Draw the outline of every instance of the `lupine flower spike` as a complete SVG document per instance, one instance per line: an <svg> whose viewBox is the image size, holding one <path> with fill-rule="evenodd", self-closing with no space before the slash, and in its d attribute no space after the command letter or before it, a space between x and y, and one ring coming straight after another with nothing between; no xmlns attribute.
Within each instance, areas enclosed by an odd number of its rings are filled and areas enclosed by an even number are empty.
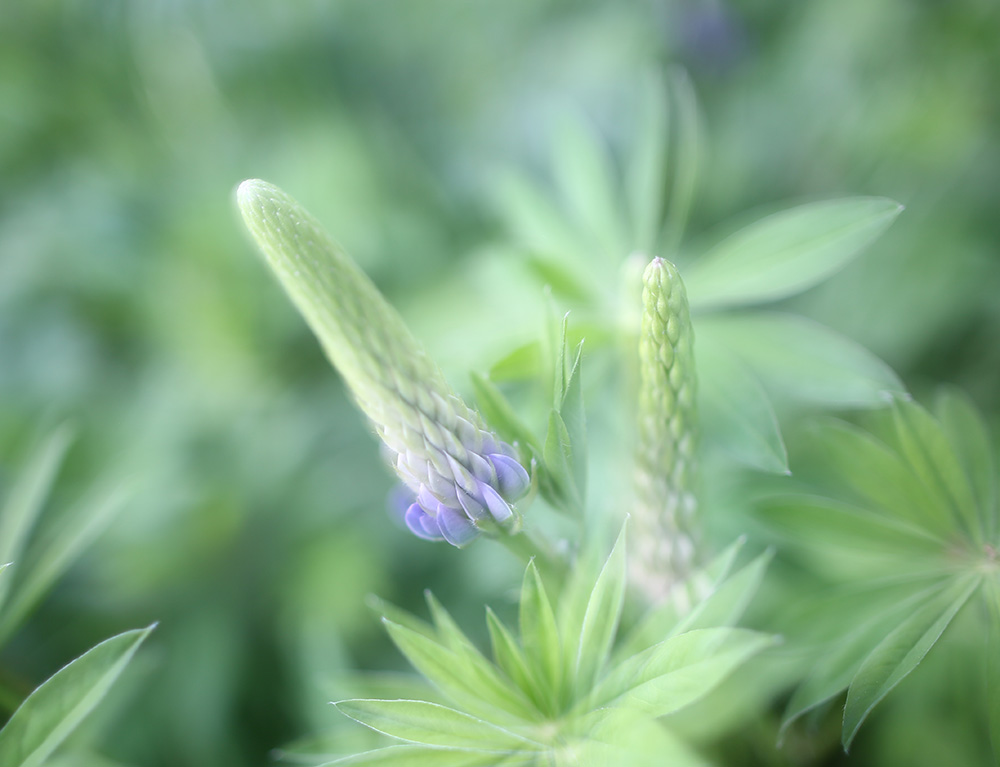
<svg viewBox="0 0 1000 767"><path fill-rule="evenodd" d="M464 546L484 530L516 531L520 519L512 504L528 491L530 480L513 447L503 442L487 429L481 417L456 395L398 315L358 266L335 244L313 217L293 199L273 185L250 179L239 186L238 202L246 224L292 301L305 318L387 448L394 470L413 495L404 516L408 528L419 537Z"/></svg>
<svg viewBox="0 0 1000 767"><path fill-rule="evenodd" d="M638 401L638 450L636 460L636 504L632 517L636 532L637 545L631 568L633 580L653 602L663 601L674 585L687 577L696 563L696 501L692 486L695 472L695 449L696 383L693 355L693 336L685 288L675 266L658 256L646 268L643 275L643 309L640 344L640 389Z"/></svg>

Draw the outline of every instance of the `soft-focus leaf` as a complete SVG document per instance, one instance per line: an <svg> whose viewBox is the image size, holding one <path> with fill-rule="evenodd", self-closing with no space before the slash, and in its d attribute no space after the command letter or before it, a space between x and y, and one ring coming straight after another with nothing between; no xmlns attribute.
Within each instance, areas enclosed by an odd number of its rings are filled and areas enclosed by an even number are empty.
<svg viewBox="0 0 1000 767"><path fill-rule="evenodd" d="M953 586L912 613L881 642L865 660L851 682L845 707L842 738L845 751L849 748L861 725L874 707L920 663L980 584L979 576L961 578Z"/></svg>
<svg viewBox="0 0 1000 767"><path fill-rule="evenodd" d="M392 746L367 752L326 763L323 767L484 767L496 767L501 764L509 764L513 767L518 762L499 761L497 754L480 752L438 748L434 749L420 746Z"/></svg>
<svg viewBox="0 0 1000 767"><path fill-rule="evenodd" d="M368 595L366 601L371 610L377 614L379 618L384 618L393 623L401 625L434 641L438 641L438 633L432 625L418 618L411 613L388 602L374 595Z"/></svg>
<svg viewBox="0 0 1000 767"><path fill-rule="evenodd" d="M577 470L577 460L569 432L561 415L554 408L550 413L547 432L543 449L543 457L546 471L550 474L554 483L554 496L546 499L570 515L579 513L583 507L583 496L576 482ZM542 485L543 492L547 489Z"/></svg>
<svg viewBox="0 0 1000 767"><path fill-rule="evenodd" d="M590 689L607 662L616 633L624 602L626 575L626 520L611 552L592 590L579 635L579 640L575 656L575 669L574 680L580 690Z"/></svg>
<svg viewBox="0 0 1000 767"><path fill-rule="evenodd" d="M499 196L500 211L516 239L526 248L542 255L566 258L589 252L588 244L579 229L568 224L549 196L541 191L523 176L511 173L503 173L498 176L495 188Z"/></svg>
<svg viewBox="0 0 1000 767"><path fill-rule="evenodd" d="M536 340L517 347L505 355L490 367L488 381L493 382L516 381L530 380L540 376L543 368L540 342ZM474 378L484 379L473 373Z"/></svg>
<svg viewBox="0 0 1000 767"><path fill-rule="evenodd" d="M523 691L537 704L542 700L523 653L512 633L495 614L491 608L487 607L487 622L494 659L502 671Z"/></svg>
<svg viewBox="0 0 1000 767"><path fill-rule="evenodd" d="M1000 765L1000 579L994 577L987 580L984 585L984 598L987 604L988 616L988 627L986 641L986 683L988 724L994 760Z"/></svg>
<svg viewBox="0 0 1000 767"><path fill-rule="evenodd" d="M569 119L564 121L553 148L553 168L559 192L575 221L575 228L587 237L599 244L603 255L616 263L628 253L629 245L622 226L623 218L619 203L621 196L608 151L592 126L580 119Z"/></svg>
<svg viewBox="0 0 1000 767"><path fill-rule="evenodd" d="M535 564L531 560L526 569L521 592L520 607L520 621L521 643L528 663L543 689L550 694L550 703L554 704L558 699L562 684L562 668L560 644L555 616Z"/></svg>
<svg viewBox="0 0 1000 767"><path fill-rule="evenodd" d="M699 341L707 335L714 336L745 362L768 388L806 402L843 407L885 405L887 392L903 393L903 386L891 368L858 344L824 326L802 317L786 314L756 313L720 314L700 318L698 325Z"/></svg>
<svg viewBox="0 0 1000 767"><path fill-rule="evenodd" d="M587 733L591 739L577 748L563 762L556 756L556 765L570 767L709 767L709 762L696 754L675 734L655 720L636 716L634 711L618 711L610 709L603 712L606 716Z"/></svg>
<svg viewBox="0 0 1000 767"><path fill-rule="evenodd" d="M667 158L669 143L669 121L666 85L660 76L649 76L642 86L636 128L625 173L625 191L629 204L633 233L633 246L643 253L653 254L663 215L666 190Z"/></svg>
<svg viewBox="0 0 1000 767"><path fill-rule="evenodd" d="M675 636L625 660L612 670L597 686L586 703L593 708L610 705L634 710L648 716L659 717L688 705L706 694L748 658L774 643L774 637L743 629L714 628L696 630Z"/></svg>
<svg viewBox="0 0 1000 767"><path fill-rule="evenodd" d="M0 512L0 565L10 566L10 570L0 581L0 614L9 593L12 577L19 566L25 543L37 518L72 439L72 429L64 425L54 430L29 459L18 481L11 490Z"/></svg>
<svg viewBox="0 0 1000 767"><path fill-rule="evenodd" d="M698 372L700 413L706 441L745 465L772 473L788 473L787 454L772 406L759 381L730 352L716 345L699 341L696 362Z"/></svg>
<svg viewBox="0 0 1000 767"><path fill-rule="evenodd" d="M460 628L447 611L430 590L425 590L425 599L431 612L432 618L437 631L437 637L443 644L453 651L463 653L470 652L480 654L476 647Z"/></svg>
<svg viewBox="0 0 1000 767"><path fill-rule="evenodd" d="M796 294L818 283L841 268L880 235L903 209L899 204L883 198L850 198L802 205L765 218L735 233L693 264L686 272L685 279L692 311L768 302Z"/></svg>
<svg viewBox="0 0 1000 767"><path fill-rule="evenodd" d="M852 490L874 512L908 522L944 539L952 533L951 517L947 509L924 490L910 468L899 455L869 433L853 425L841 421L828 420L822 424L815 441L825 473L836 486Z"/></svg>
<svg viewBox="0 0 1000 767"><path fill-rule="evenodd" d="M931 495L952 512L954 525L973 537L977 542L982 542L985 532L982 527L974 495L967 476L959 462L942 428L927 411L915 402L896 400L894 406L894 421L901 450L916 476Z"/></svg>
<svg viewBox="0 0 1000 767"><path fill-rule="evenodd" d="M414 667L419 672L444 694L466 711L493 720L498 717L510 720L517 720L532 707L518 690L503 682L489 666L478 666L471 662L468 656L453 652L438 642L408 628L385 619L384 623L393 641Z"/></svg>
<svg viewBox="0 0 1000 767"><path fill-rule="evenodd" d="M923 566L930 569L940 568L941 542L920 529L901 521L875 514L832 499L802 495L789 495L772 498L760 507L760 514L782 534L791 538L800 545L825 555L836 549L837 555L853 560L854 556L882 558L888 568L898 567L898 559L911 560L915 566Z"/></svg>
<svg viewBox="0 0 1000 767"><path fill-rule="evenodd" d="M682 619L698 608L700 602L714 593L726 580L740 550L746 541L742 536L705 566L691 574L687 579L672 589L665 602L650 609L629 633L616 652L616 662L640 652L674 634Z"/></svg>
<svg viewBox="0 0 1000 767"><path fill-rule="evenodd" d="M527 739L482 720L447 707L419 700L356 700L337 701L336 707L347 716L364 725L383 734L403 740L426 745L482 751L505 751L524 747L530 743Z"/></svg>
<svg viewBox="0 0 1000 767"><path fill-rule="evenodd" d="M473 372L472 379L479 407L487 421L505 440L531 450L540 455L541 447L531 430L520 419L513 408L496 385L491 381Z"/></svg>
<svg viewBox="0 0 1000 767"><path fill-rule="evenodd" d="M706 597L693 607L671 633L676 634L700 628L723 627L735 625L739 621L759 587L765 571L773 556L772 552L765 551L735 573L724 580Z"/></svg>
<svg viewBox="0 0 1000 767"><path fill-rule="evenodd" d="M26 558L29 566L21 569L19 583L6 609L0 616L0 641L7 637L31 611L54 583L76 559L109 525L122 508L130 492L123 488L111 490L98 489L78 507L70 511L50 535L31 547Z"/></svg>
<svg viewBox="0 0 1000 767"><path fill-rule="evenodd" d="M154 626L143 629L125 632L102 642L57 672L32 693L18 709L0 732L0 764L12 767L39 767L105 696Z"/></svg>
<svg viewBox="0 0 1000 767"><path fill-rule="evenodd" d="M847 618L853 622L844 622L845 629L837 633L833 639L820 648L811 647L810 658L822 657L822 663L812 663L802 683L798 686L787 704L782 723L782 733L798 718L847 689L864 659L886 635L897 618L895 612L880 613L861 621L855 609ZM916 598L912 597L904 602L912 607ZM921 593L917 599L926 599Z"/></svg>
<svg viewBox="0 0 1000 767"><path fill-rule="evenodd" d="M967 397L957 391L950 390L942 393L936 403L936 411L942 428L958 460L966 474L975 496L980 518L980 523L989 540L995 536L998 521L996 503L996 482L997 468L994 461L990 437L981 417Z"/></svg>
<svg viewBox="0 0 1000 767"><path fill-rule="evenodd" d="M581 499L585 498L587 470L586 419L581 384L581 364L583 345L582 340L577 347L567 375L565 389L559 409L559 414L566 428L569 448L567 459L572 472L572 477L577 493Z"/></svg>
<svg viewBox="0 0 1000 767"><path fill-rule="evenodd" d="M690 79L682 69L676 68L670 74L669 82L675 105L677 136L671 191L661 248L666 253L673 253L682 240L695 195L702 152L702 133L696 97Z"/></svg>

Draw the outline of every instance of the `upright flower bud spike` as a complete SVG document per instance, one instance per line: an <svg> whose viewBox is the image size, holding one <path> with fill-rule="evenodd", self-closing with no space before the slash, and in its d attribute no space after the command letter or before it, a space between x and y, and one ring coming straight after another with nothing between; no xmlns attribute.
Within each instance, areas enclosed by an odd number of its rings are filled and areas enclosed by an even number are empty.
<svg viewBox="0 0 1000 767"><path fill-rule="evenodd" d="M692 488L695 470L695 408L696 382L693 355L693 335L685 288L675 266L658 256L646 268L643 275L643 313L639 348L640 368L640 388L638 402L638 449L636 459L636 507L632 515L635 531L636 551L631 560L631 577L654 603L663 600L674 585L689 575L697 560L696 500Z"/></svg>
<svg viewBox="0 0 1000 767"><path fill-rule="evenodd" d="M326 354L342 375L361 410L367 415L386 447L391 464L410 491L412 503L402 512L407 526L419 537L465 546L484 529L515 528L518 518L511 505L526 493L531 481L512 448L488 431L480 416L456 395L398 315L358 266L333 242L318 223L297 202L277 188L257 179L242 182L236 195L245 223L283 287L321 342Z"/></svg>

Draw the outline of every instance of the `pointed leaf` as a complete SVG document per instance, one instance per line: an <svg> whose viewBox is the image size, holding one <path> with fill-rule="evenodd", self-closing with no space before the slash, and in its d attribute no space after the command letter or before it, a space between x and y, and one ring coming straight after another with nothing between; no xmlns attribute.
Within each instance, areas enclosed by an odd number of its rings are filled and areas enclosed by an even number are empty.
<svg viewBox="0 0 1000 767"><path fill-rule="evenodd" d="M562 683L560 642L554 614L535 564L532 560L527 566L521 591L520 614L521 643L530 668L545 690L551 693L550 703L554 703L558 698Z"/></svg>
<svg viewBox="0 0 1000 767"><path fill-rule="evenodd" d="M702 152L702 131L694 89L688 76L682 69L676 68L670 74L670 91L674 99L677 118L676 123L678 136L674 160L673 182L664 230L662 250L667 253L674 253L682 240L695 195Z"/></svg>
<svg viewBox="0 0 1000 767"><path fill-rule="evenodd" d="M765 218L735 233L693 264L685 276L692 311L773 301L798 293L820 282L841 268L880 235L903 209L899 204L883 198L850 198L802 205Z"/></svg>
<svg viewBox="0 0 1000 767"><path fill-rule="evenodd" d="M1000 581L995 577L987 580L984 589L984 598L987 604L988 618L988 627L986 641L987 668L986 673L987 713L992 750L995 761L1000 765Z"/></svg>
<svg viewBox="0 0 1000 767"><path fill-rule="evenodd" d="M541 486L544 494L548 489L547 499L563 511L572 515L581 513L583 508L583 498L581 490L576 483L577 472L576 468L577 460L569 432L563 419L557 410L553 409L550 413L543 453L545 470L552 480L552 487Z"/></svg>
<svg viewBox="0 0 1000 767"><path fill-rule="evenodd" d="M733 626L739 621L762 582L766 570L773 556L773 552L765 551L735 573L725 579L706 597L698 603L672 631L671 635L702 628Z"/></svg>
<svg viewBox="0 0 1000 767"><path fill-rule="evenodd" d="M488 666L477 665L466 655L455 653L440 643L408 628L384 618L384 623L393 641L414 667L446 696L470 713L490 719L517 720L531 709L531 705L519 691L507 684Z"/></svg>
<svg viewBox="0 0 1000 767"><path fill-rule="evenodd" d="M502 438L514 444L529 448L537 455L542 453L541 445L530 429L517 415L514 409L500 390L493 382L476 373L471 373L472 380L480 410L491 427L495 428Z"/></svg>
<svg viewBox="0 0 1000 767"><path fill-rule="evenodd" d="M19 583L6 610L0 616L0 641L8 637L63 573L98 536L104 532L123 507L130 494L130 490L125 488L104 489L100 488L67 515L49 536L32 546L26 557L30 567L23 568Z"/></svg>
<svg viewBox="0 0 1000 767"><path fill-rule="evenodd" d="M496 753L422 747L424 746L390 746L326 763L320 767L495 767L498 763Z"/></svg>
<svg viewBox="0 0 1000 767"><path fill-rule="evenodd" d="M487 622L493 654L496 663L513 682L519 688L536 703L544 699L538 695L537 686L533 680L524 655L510 631L488 606L487 609Z"/></svg>
<svg viewBox="0 0 1000 767"><path fill-rule="evenodd" d="M844 712L842 740L845 751L849 748L861 725L874 707L920 663L980 584L979 576L961 578L950 588L911 614L878 645L865 660L851 682Z"/></svg>
<svg viewBox="0 0 1000 767"><path fill-rule="evenodd" d="M696 362L698 371L700 412L707 443L713 444L739 462L761 470L776 473L788 473L787 454L771 403L758 380L728 351L707 339L700 339Z"/></svg>
<svg viewBox="0 0 1000 767"><path fill-rule="evenodd" d="M774 637L743 629L719 628L696 630L673 637L626 661L614 670L598 685L591 700L594 707L606 705L634 710L652 717L660 717L689 705L708 693L746 660L774 643Z"/></svg>
<svg viewBox="0 0 1000 767"><path fill-rule="evenodd" d="M537 186L522 175L508 172L498 175L496 187L500 212L515 237L526 248L540 254L566 258L589 251L588 244L578 229L568 223L548 195L539 190Z"/></svg>
<svg viewBox="0 0 1000 767"><path fill-rule="evenodd" d="M702 600L711 596L730 577L730 571L740 550L746 541L742 536L710 562L672 590L664 603L649 610L621 644L616 657L616 662L620 662L623 658L637 654L675 634L682 619L694 610Z"/></svg>
<svg viewBox="0 0 1000 767"><path fill-rule="evenodd" d="M756 312L733 314L719 314L703 318L698 325L699 340L711 334L744 361L770 390L781 392L804 402L843 407L886 405L886 392L903 393L903 386L891 368L861 346L826 327L803 317L787 314Z"/></svg>
<svg viewBox="0 0 1000 767"><path fill-rule="evenodd" d="M0 764L16 767L39 767L105 696L154 626L143 629L124 632L99 644L57 672L32 693L17 710L0 733Z"/></svg>
<svg viewBox="0 0 1000 767"><path fill-rule="evenodd" d="M624 602L626 577L626 520L612 550L593 588L583 620L575 657L575 683L580 691L590 689L607 662L617 630Z"/></svg>
<svg viewBox="0 0 1000 767"><path fill-rule="evenodd" d="M35 523L72 439L72 430L64 424L52 432L31 456L17 483L13 487L0 512L0 565L11 566L11 570L0 582L0 609L4 604L9 591L14 570L19 569L13 564L20 560L28 536Z"/></svg>
<svg viewBox="0 0 1000 767"><path fill-rule="evenodd" d="M631 213L634 247L646 254L653 254L664 211L664 199L666 194L667 154L669 143L669 126L666 84L657 76L650 76L642 86L636 132L633 141L625 178L625 189Z"/></svg>
<svg viewBox="0 0 1000 767"><path fill-rule="evenodd" d="M810 550L810 556L825 559L829 556L845 559L849 567L857 567L857 558L871 559L876 566L896 571L902 561L913 564L913 569L936 570L941 567L941 544L940 540L905 522L875 514L838 501L817 496L789 495L768 499L760 509L761 514L778 532Z"/></svg>
<svg viewBox="0 0 1000 767"><path fill-rule="evenodd" d="M391 737L424 745L494 752L523 748L531 743L527 739L480 719L444 706L419 700L356 700L341 701L334 704L345 715L368 727Z"/></svg>
<svg viewBox="0 0 1000 767"><path fill-rule="evenodd" d="M822 423L815 441L824 470L836 486L849 488L873 511L911 524L943 539L950 537L952 529L951 517L947 509L930 497L903 458L869 433L851 424L831 419Z"/></svg>
<svg viewBox="0 0 1000 767"><path fill-rule="evenodd" d="M560 193L574 219L576 229L599 244L603 255L616 263L627 254L630 247L622 226L623 217L619 206L620 194L608 151L594 129L581 119L570 119L563 123L553 150L554 173Z"/></svg>
<svg viewBox="0 0 1000 767"><path fill-rule="evenodd" d="M938 397L936 409L943 431L952 447L953 452L964 470L974 494L980 519L980 525L985 531L988 539L994 539L998 522L996 503L996 468L989 434L980 415L967 397L957 391L947 389Z"/></svg>
<svg viewBox="0 0 1000 767"><path fill-rule="evenodd" d="M894 406L894 421L901 450L917 478L936 501L950 510L954 526L970 535L978 542L982 542L985 534L976 505L976 501L968 479L940 425L918 403L896 399Z"/></svg>

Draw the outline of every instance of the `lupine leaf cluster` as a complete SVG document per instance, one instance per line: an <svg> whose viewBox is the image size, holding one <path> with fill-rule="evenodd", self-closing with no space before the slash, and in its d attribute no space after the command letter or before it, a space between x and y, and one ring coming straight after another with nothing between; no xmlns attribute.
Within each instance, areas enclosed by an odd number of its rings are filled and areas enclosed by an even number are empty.
<svg viewBox="0 0 1000 767"><path fill-rule="evenodd" d="M993 651L990 640L1000 628L996 607L1000 584L996 466L992 457L991 438L980 417L962 396L946 391L931 412L909 399L895 398L889 412L870 430L836 420L816 427L814 449L824 468L825 486L776 496L761 504L760 513L829 584L836 586L833 595L802 611L791 623L794 632L824 656L824 662L809 670L787 705L785 725L847 690L843 719L843 744L848 748L871 710L923 661L962 609L978 602L981 658L985 664ZM995 679L990 682L989 699L1000 695Z"/></svg>
<svg viewBox="0 0 1000 767"><path fill-rule="evenodd" d="M676 765L703 764L702 760L655 720L685 708L703 697L747 660L774 643L773 637L746 629L732 628L759 582L759 562L730 573L733 551L695 576L706 584L709 597L692 613L677 599L659 606L637 624L624 629L621 624L626 582L624 531L601 568L580 568L558 602L553 604L533 562L526 569L519 602L518 631L514 631L487 607L491 657L480 652L430 593L427 600L434 621L430 624L382 603L383 621L397 647L451 705L424 700L347 700L336 703L339 710L368 727L410 745L391 745L330 764L411 764L410 759L441 759L440 764L602 764L633 760L637 764L655 764L668 753ZM628 739L642 731L637 742Z"/></svg>

